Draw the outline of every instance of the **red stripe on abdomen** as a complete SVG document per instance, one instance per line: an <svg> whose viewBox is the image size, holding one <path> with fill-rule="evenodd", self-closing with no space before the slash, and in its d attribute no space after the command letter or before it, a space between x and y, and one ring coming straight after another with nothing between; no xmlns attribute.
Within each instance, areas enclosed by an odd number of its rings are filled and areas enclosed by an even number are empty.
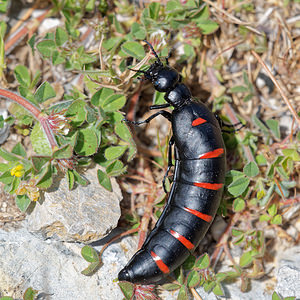
<svg viewBox="0 0 300 300"><path fill-rule="evenodd" d="M151 251L151 255L159 269L164 273L166 274L170 272L169 268L168 267L162 260L155 252Z"/></svg>
<svg viewBox="0 0 300 300"><path fill-rule="evenodd" d="M205 214L202 213L196 210L190 208L184 207L184 210L190 213L207 222L211 222L212 218L212 216Z"/></svg>
<svg viewBox="0 0 300 300"><path fill-rule="evenodd" d="M222 188L223 186L222 182L221 184L217 183L208 183L198 182L194 182L193 185L199 187L212 190L218 190Z"/></svg>
<svg viewBox="0 0 300 300"><path fill-rule="evenodd" d="M199 158L200 159L214 158L218 157L224 153L224 149L223 148L219 148L214 150L200 155Z"/></svg>
<svg viewBox="0 0 300 300"><path fill-rule="evenodd" d="M200 118L195 119L192 123L192 126L197 126L202 124L208 121L204 119L199 117Z"/></svg>
<svg viewBox="0 0 300 300"><path fill-rule="evenodd" d="M194 245L187 239L183 236L176 232L172 230L170 230L171 235L183 244L186 248L190 250L194 248Z"/></svg>

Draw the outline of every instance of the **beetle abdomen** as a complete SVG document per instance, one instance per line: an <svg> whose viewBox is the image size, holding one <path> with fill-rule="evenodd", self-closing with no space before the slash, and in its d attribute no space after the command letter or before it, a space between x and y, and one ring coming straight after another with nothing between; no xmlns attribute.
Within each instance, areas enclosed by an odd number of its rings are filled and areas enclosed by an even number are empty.
<svg viewBox="0 0 300 300"><path fill-rule="evenodd" d="M142 247L134 256L128 264L119 274L119 279L137 283L151 283L159 281L183 263L189 255L196 248L207 231L217 211L222 194L225 175L225 148L219 124L211 112L201 103L192 102L174 110L172 116L172 126L175 143L175 159L176 157L174 180L167 204L159 220Z"/></svg>

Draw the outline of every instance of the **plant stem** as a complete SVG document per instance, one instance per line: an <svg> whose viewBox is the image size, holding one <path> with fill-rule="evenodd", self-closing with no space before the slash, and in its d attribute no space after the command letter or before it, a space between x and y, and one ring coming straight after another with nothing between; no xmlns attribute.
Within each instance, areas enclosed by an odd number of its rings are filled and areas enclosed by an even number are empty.
<svg viewBox="0 0 300 300"><path fill-rule="evenodd" d="M12 100L16 102L23 107L28 111L38 120L40 115L42 112L35 106L27 100L24 98L10 91L3 89L0 88L0 95L1 95Z"/></svg>
<svg viewBox="0 0 300 300"><path fill-rule="evenodd" d="M28 111L40 124L48 140L50 146L52 150L58 149L58 145L56 141L55 136L48 119L48 115L44 113L38 108L30 102L24 98L10 91L0 88L0 96L2 96L11 100L17 103Z"/></svg>
<svg viewBox="0 0 300 300"><path fill-rule="evenodd" d="M191 292L194 297L194 299L198 300L202 300L202 298L197 292L195 289L196 288L190 288Z"/></svg>

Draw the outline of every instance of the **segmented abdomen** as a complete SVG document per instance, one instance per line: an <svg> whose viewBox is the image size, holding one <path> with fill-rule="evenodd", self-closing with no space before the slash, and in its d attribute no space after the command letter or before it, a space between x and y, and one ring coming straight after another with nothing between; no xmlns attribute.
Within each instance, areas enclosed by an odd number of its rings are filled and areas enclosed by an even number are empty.
<svg viewBox="0 0 300 300"><path fill-rule="evenodd" d="M218 122L209 110L203 104L192 102L181 109L173 112L172 128L175 141L176 159L174 180L167 204L159 220L142 247L134 256L125 268L121 271L128 281L136 283L152 283L163 279L165 275L171 272L183 263L189 255L198 245L207 231L216 213L222 194L225 175L225 150L220 128Z"/></svg>

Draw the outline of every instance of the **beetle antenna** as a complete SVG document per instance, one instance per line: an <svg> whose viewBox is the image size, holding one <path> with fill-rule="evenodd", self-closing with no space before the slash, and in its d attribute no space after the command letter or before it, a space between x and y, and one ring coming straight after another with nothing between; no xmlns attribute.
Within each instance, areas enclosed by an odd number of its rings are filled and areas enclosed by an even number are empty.
<svg viewBox="0 0 300 300"><path fill-rule="evenodd" d="M159 63L161 63L160 59L153 47L147 40L142 40L146 43L147 43L154 55Z"/></svg>
<svg viewBox="0 0 300 300"><path fill-rule="evenodd" d="M136 70L131 68L127 68L130 70L138 73L141 73L145 74L146 72L147 71L141 70Z"/></svg>

